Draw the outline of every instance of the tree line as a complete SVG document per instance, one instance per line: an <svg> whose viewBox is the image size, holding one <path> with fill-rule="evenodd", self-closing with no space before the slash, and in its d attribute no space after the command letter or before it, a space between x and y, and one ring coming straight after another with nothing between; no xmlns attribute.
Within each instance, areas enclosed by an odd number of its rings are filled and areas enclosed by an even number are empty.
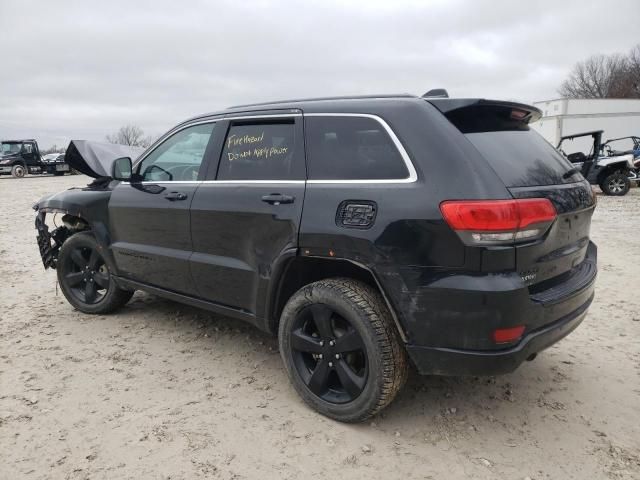
<svg viewBox="0 0 640 480"><path fill-rule="evenodd" d="M566 80L559 86L558 93L564 98L627 98L640 99L640 43L625 54L616 53L607 55L597 54L575 64Z"/></svg>

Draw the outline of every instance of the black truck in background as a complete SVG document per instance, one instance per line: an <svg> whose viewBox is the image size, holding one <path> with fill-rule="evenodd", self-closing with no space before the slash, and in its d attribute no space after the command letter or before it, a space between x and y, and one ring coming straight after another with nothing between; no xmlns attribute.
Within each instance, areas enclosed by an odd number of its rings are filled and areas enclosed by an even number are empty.
<svg viewBox="0 0 640 480"><path fill-rule="evenodd" d="M70 166L64 161L64 157L59 156L50 161L44 160L40 153L36 140L32 139L25 139L23 140L7 140L0 142L0 175L6 175L10 174L16 178L21 178L28 174L53 174L59 176L71 172Z"/></svg>

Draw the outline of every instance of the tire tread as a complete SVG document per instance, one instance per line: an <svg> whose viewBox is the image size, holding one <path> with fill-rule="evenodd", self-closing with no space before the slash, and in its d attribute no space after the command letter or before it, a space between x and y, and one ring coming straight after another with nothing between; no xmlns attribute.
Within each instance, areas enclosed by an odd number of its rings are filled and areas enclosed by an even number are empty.
<svg viewBox="0 0 640 480"><path fill-rule="evenodd" d="M406 381L408 374L408 363L406 354L399 337L397 329L385 302L380 293L370 286L362 282L348 278L330 278L317 281L305 286L291 298L301 293L310 299L314 289L319 288L346 299L357 309L361 312L370 325L381 353L381 370L375 373L380 377L381 388L374 404L366 410L348 418L339 418L345 422L362 422L375 415L391 403Z"/></svg>

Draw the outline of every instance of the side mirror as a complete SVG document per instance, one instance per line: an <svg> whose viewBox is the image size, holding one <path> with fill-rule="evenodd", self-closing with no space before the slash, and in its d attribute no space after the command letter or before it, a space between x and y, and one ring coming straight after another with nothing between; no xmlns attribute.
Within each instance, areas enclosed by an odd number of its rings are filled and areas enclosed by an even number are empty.
<svg viewBox="0 0 640 480"><path fill-rule="evenodd" d="M111 175L114 180L125 181L130 181L132 174L132 162L131 158L127 157L122 157L115 160L112 165L112 175Z"/></svg>

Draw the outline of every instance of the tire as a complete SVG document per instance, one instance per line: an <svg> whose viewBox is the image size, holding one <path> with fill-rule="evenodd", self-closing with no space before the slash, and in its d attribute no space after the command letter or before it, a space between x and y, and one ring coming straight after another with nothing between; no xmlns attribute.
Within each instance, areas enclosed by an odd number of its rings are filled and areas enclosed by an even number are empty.
<svg viewBox="0 0 640 480"><path fill-rule="evenodd" d="M605 177L601 183L600 182L600 187L605 195L616 196L623 196L627 194L630 188L631 184L630 180L626 174L618 172L615 172Z"/></svg>
<svg viewBox="0 0 640 480"><path fill-rule="evenodd" d="M93 235L88 232L81 232L73 235L64 242L59 252L56 266L58 281L62 291L67 300L73 307L82 312L92 314L103 314L110 313L126 304L130 299L134 292L122 289L117 286L101 253L102 249L98 244Z"/></svg>
<svg viewBox="0 0 640 480"><path fill-rule="evenodd" d="M16 178L22 178L26 175L27 171L26 167L21 164L17 164L19 165L14 165L11 171L11 175Z"/></svg>
<svg viewBox="0 0 640 480"><path fill-rule="evenodd" d="M361 282L343 278L320 280L302 288L290 298L282 312L279 328L279 343L281 355L294 388L306 403L321 414L338 421L351 423L363 421L373 416L390 404L406 381L408 370L406 352L401 344L391 315L381 295L373 288Z"/></svg>
<svg viewBox="0 0 640 480"><path fill-rule="evenodd" d="M63 176L64 174L64 172L54 172L54 175L57 176Z"/></svg>

